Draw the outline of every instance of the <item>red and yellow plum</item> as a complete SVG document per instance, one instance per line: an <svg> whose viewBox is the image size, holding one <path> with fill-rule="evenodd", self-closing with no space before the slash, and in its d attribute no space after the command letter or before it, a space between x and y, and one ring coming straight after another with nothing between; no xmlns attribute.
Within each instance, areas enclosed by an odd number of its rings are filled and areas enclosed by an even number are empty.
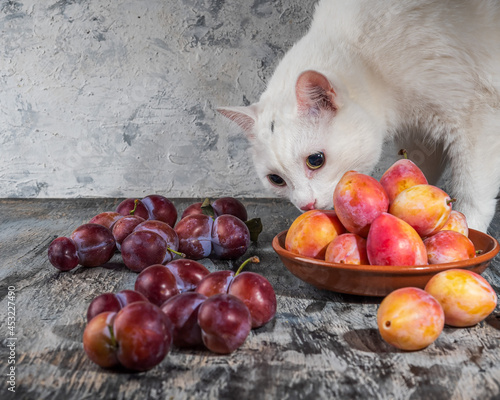
<svg viewBox="0 0 500 400"><path fill-rule="evenodd" d="M440 230L450 230L458 232L468 237L469 230L467 220L464 214L460 212L455 210L451 210L451 212L447 222L445 224Z"/></svg>
<svg viewBox="0 0 500 400"><path fill-rule="evenodd" d="M385 172L380 179L380 182L387 194L391 204L400 192L412 186L419 184L429 184L425 176L418 166L410 160L406 158L397 161L390 167Z"/></svg>
<svg viewBox="0 0 500 400"><path fill-rule="evenodd" d="M429 264L437 264L453 262L470 259L476 257L476 253L474 244L469 238L458 232L449 230L442 230L424 240L424 244L426 248Z"/></svg>
<svg viewBox="0 0 500 400"><path fill-rule="evenodd" d="M381 184L374 177L353 171L347 171L342 177L334 189L333 198L334 208L340 221L349 232L354 233L366 238L372 222L377 217L383 212L387 212L389 205L389 199L387 194Z"/></svg>
<svg viewBox="0 0 500 400"><path fill-rule="evenodd" d="M320 259L324 259L327 245L336 237L340 234L344 233L345 229L341 223L334 210L311 210L302 214L296 218L288 230L285 241L285 247L288 251L305 256Z"/></svg>
<svg viewBox="0 0 500 400"><path fill-rule="evenodd" d="M453 201L448 194L441 189L432 185L420 184L408 188L401 192L394 200L389 209L390 213L410 224L417 232L422 237L428 237L438 232L447 222L451 212Z"/></svg>
<svg viewBox="0 0 500 400"><path fill-rule="evenodd" d="M383 213L373 221L367 240L367 254L371 265L399 265L403 266L422 265L428 264L425 246L421 238L415 230L406 222L388 213Z"/></svg>
<svg viewBox="0 0 500 400"><path fill-rule="evenodd" d="M463 269L450 269L439 273L432 277L425 286L425 291L437 299L444 311L446 324L455 327L465 327L474 325L485 319L489 315L493 312L497 304L497 295L489 283L481 276L475 272Z"/></svg>
<svg viewBox="0 0 500 400"><path fill-rule="evenodd" d="M329 262L357 265L369 264L366 247L366 239L353 233L345 233L336 237L327 247L325 255L325 260Z"/></svg>
<svg viewBox="0 0 500 400"><path fill-rule="evenodd" d="M413 287L407 287L393 291L382 300L377 313L377 323L379 331L383 339L388 343L400 349L410 351L423 349L435 341L443 330L445 318L443 310L440 304L435 298L425 291L421 289Z"/></svg>

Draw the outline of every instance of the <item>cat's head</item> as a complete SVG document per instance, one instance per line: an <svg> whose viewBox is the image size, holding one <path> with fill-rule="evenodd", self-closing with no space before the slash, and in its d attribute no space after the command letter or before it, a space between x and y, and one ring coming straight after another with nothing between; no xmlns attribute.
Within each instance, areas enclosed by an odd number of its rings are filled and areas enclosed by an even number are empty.
<svg viewBox="0 0 500 400"><path fill-rule="evenodd" d="M370 172L378 161L382 148L382 136L374 133L376 129L375 122L357 100L349 97L348 90L338 84L334 86L323 74L315 71L304 71L293 84L292 91L288 90L278 91L270 86L258 102L246 107L231 107L218 109L222 114L238 124L245 132L251 145L255 168L264 185L281 197L287 197L298 208L302 210L333 208L333 193L336 183L347 170L355 170L366 173Z"/></svg>

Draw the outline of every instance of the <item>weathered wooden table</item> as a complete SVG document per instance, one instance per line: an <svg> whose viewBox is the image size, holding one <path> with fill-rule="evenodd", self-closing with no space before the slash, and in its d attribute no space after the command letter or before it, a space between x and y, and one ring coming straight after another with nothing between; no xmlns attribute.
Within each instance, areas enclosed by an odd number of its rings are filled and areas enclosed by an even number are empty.
<svg viewBox="0 0 500 400"><path fill-rule="evenodd" d="M79 267L71 272L60 272L51 266L47 258L47 246L57 236L64 236L99 212L113 210L120 199L79 199L75 200L0 200L0 337L1 341L0 374L0 399L235 399L479 399L500 399L500 311L498 307L487 319L474 327L459 329L446 327L438 340L423 351L401 352L383 342L376 327L376 313L380 298L357 297L319 290L299 280L286 270L270 246L273 236L288 227L298 213L288 202L276 200L243 200L251 217L261 217L265 227L258 244L252 245L247 254L258 254L262 263L249 265L248 269L261 273L271 281L278 296L278 309L275 319L263 327L252 332L243 346L230 355L223 356L202 350L173 350L160 365L145 373L120 373L102 369L88 360L81 346L87 306L94 297L104 292L133 288L136 274L125 268L118 254L107 266L92 268ZM498 257L483 274L500 294L500 262ZM211 270L235 268L238 263L206 259L201 262ZM13 304L15 311L14 342L9 335L8 314ZM500 209L489 233L500 238ZM175 199L174 203L180 212L195 200ZM15 383L15 394L9 391L10 382Z"/></svg>

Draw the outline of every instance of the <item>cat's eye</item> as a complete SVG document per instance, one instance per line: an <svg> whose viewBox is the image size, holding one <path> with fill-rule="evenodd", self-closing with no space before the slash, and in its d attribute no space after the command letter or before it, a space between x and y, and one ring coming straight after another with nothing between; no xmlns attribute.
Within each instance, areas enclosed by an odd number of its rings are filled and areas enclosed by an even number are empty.
<svg viewBox="0 0 500 400"><path fill-rule="evenodd" d="M286 183L279 175L273 174L268 174L267 177L271 184L275 185L276 186L285 186L286 184Z"/></svg>
<svg viewBox="0 0 500 400"><path fill-rule="evenodd" d="M318 169L324 165L325 159L324 153L320 152L318 152L312 154L308 156L306 160L306 164L309 168L313 170Z"/></svg>

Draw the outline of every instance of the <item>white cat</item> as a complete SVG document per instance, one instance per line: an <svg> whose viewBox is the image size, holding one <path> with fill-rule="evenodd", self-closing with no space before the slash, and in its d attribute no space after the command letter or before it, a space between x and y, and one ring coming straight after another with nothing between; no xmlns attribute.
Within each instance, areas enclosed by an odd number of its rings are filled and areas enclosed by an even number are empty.
<svg viewBox="0 0 500 400"><path fill-rule="evenodd" d="M445 150L447 165L451 171L449 194L459 199L454 207L466 214L470 227L485 231L495 213L496 199L500 185L500 0L319 0L309 32L291 48L278 65L265 91L258 102L247 107L231 107L218 109L222 114L239 124L246 131L252 150L255 167L263 182L277 194L288 198L301 210L332 208L333 189L343 173L350 169L369 174L379 160L384 144L389 140L401 140L411 156L413 146L432 145ZM437 153L429 164L439 164L441 154Z"/></svg>

